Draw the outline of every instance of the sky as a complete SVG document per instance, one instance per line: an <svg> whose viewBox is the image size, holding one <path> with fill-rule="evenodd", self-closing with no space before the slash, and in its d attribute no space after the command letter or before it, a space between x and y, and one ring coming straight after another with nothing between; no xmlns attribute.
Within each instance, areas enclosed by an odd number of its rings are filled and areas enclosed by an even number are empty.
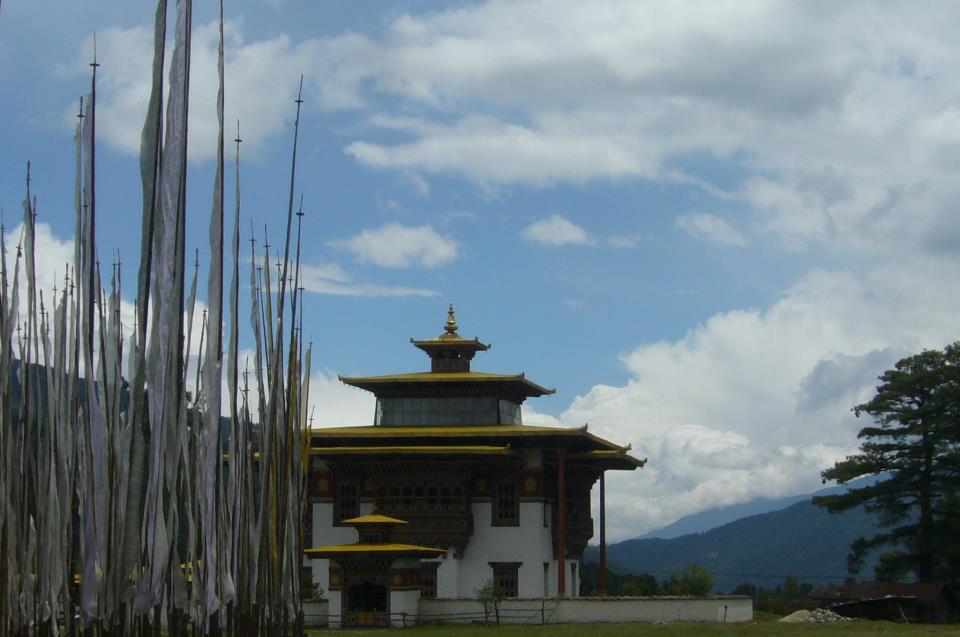
<svg viewBox="0 0 960 637"><path fill-rule="evenodd" d="M296 193L304 202L305 335L314 343L314 426L371 425L374 409L370 394L340 384L336 377L427 370L428 360L408 340L438 335L453 301L462 335L494 344L474 360L474 370L519 373L557 392L525 403L525 423L583 426L649 459L644 470L608 475L608 539L634 537L706 508L817 490L822 470L856 449L861 426L850 407L871 397L877 375L903 356L957 341L960 304L960 46L953 27L960 19L958 3L538 1L499 2L230 0L226 1L226 138L234 139L239 121L242 238L279 244L286 216L296 89L304 76ZM98 64L98 246L123 264L125 296L134 298L141 203L137 153L149 87L153 10L152 2L6 0L0 6L0 198L9 242L19 234L27 161L38 206L40 279L50 288L72 253L75 113L88 90L95 33ZM216 18L214 2L194 6L187 242L206 264L216 135ZM233 143L228 148L227 190L234 184ZM253 347L244 323L240 347Z"/></svg>

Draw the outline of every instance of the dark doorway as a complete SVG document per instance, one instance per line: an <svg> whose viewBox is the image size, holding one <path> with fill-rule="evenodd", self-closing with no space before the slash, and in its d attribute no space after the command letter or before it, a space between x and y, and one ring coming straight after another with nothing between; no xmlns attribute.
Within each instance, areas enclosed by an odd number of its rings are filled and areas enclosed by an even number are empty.
<svg viewBox="0 0 960 637"><path fill-rule="evenodd" d="M345 607L345 624L351 626L389 626L389 596L386 586L367 580L360 583L349 586L346 592L347 596Z"/></svg>

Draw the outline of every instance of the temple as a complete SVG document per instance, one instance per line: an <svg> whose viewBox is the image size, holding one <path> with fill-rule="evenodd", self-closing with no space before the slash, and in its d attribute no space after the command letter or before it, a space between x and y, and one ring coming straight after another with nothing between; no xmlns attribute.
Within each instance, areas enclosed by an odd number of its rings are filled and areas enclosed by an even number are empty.
<svg viewBox="0 0 960 637"><path fill-rule="evenodd" d="M646 462L628 455L629 447L621 447L579 428L531 426L522 424L523 401L555 392L528 380L523 373L511 375L471 371L473 356L490 348L488 344L460 337L452 304L443 334L433 339L410 341L431 358L430 371L369 377L340 377L341 382L373 393L377 399L373 425L310 430L309 517L305 545L313 574L330 601L331 625L396 624L416 621L418 599L475 598L488 581L509 597L538 598L577 596L579 587L578 563L594 530L590 501L592 486L600 480L601 591L605 589L604 471L638 469Z"/></svg>

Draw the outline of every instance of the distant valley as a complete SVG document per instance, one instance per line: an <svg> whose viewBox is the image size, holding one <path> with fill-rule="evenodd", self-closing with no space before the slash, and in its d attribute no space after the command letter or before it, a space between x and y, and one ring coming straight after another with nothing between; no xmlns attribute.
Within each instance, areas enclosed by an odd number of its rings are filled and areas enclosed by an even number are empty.
<svg viewBox="0 0 960 637"><path fill-rule="evenodd" d="M648 573L662 579L692 563L706 567L714 575L716 592L729 592L739 584L748 583L770 588L782 583L785 576L790 575L813 584L843 581L847 576L846 560L851 542L858 538L875 534L878 528L876 516L860 509L832 515L810 503L811 493L778 500L762 500L696 514L642 537L608 545L607 554L610 569L622 573ZM858 577L872 578L874 562L869 560ZM590 561L597 560L598 548L592 545L584 559ZM838 491L837 487L816 492L820 495ZM707 527L717 521L719 525Z"/></svg>

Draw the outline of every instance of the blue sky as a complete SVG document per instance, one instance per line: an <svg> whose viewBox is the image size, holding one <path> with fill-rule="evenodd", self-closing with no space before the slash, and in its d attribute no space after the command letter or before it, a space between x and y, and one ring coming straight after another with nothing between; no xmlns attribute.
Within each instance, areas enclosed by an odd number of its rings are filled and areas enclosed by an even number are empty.
<svg viewBox="0 0 960 637"><path fill-rule="evenodd" d="M227 1L227 137L240 119L243 240L251 222L276 245L284 227L295 89L305 75L297 193L305 198L306 331L315 346L314 400L318 425L368 424L374 407L365 393L337 385L336 376L423 370L427 361L406 339L440 333L448 301L456 304L462 334L494 343L475 363L477 370L519 372L559 391L528 404L527 421L582 426L632 447L651 462L641 473L612 476L611 537L631 537L703 508L817 488L820 470L855 449L858 422L848 408L869 396L877 374L905 354L957 340L960 121L955 4L647 2L315 2ZM120 250L127 284L134 282L140 201L136 154L148 88L153 3L6 0L0 8L0 199L8 231L20 220L26 161L31 160L50 281L71 251L73 169L72 114L88 86L93 32L99 49L98 243L102 254ZM212 3L196 3L187 242L204 253L213 173L216 39Z"/></svg>

